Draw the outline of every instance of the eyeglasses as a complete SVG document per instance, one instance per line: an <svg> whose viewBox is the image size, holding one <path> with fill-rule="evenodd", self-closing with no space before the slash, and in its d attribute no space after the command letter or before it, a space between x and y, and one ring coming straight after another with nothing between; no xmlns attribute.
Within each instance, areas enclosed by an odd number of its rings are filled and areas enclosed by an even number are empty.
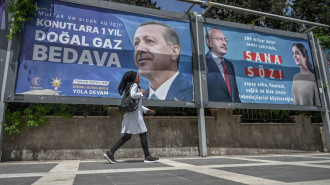
<svg viewBox="0 0 330 185"><path fill-rule="evenodd" d="M214 39L220 42L220 41L224 41L228 42L229 40L226 38L221 37L217 37L215 38L207 38L210 39Z"/></svg>

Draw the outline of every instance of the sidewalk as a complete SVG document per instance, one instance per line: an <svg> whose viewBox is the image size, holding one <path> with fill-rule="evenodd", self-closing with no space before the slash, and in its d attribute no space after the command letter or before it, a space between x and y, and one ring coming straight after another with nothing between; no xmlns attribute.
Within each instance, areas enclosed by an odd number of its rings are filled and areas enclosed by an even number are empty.
<svg viewBox="0 0 330 185"><path fill-rule="evenodd" d="M76 160L52 161L42 162L4 162L0 163L0 185L28 184L41 185L97 185L101 184L108 185L180 185L184 184L195 185L212 185L265 184L300 185L305 184L326 185L330 184L330 153L319 153L305 154L277 155L249 155L229 156L182 158L161 158L160 163L145 164L142 159L127 159L121 160L116 164L111 164L105 160L86 160L82 161Z"/></svg>

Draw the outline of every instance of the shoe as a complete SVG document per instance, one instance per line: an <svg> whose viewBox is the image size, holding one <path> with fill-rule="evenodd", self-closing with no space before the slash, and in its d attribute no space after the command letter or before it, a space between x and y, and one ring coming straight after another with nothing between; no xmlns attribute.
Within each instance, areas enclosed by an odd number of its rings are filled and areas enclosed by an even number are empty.
<svg viewBox="0 0 330 185"><path fill-rule="evenodd" d="M115 160L113 155L110 155L109 151L108 151L104 154L103 155L109 162L113 164L117 163L117 161Z"/></svg>
<svg viewBox="0 0 330 185"><path fill-rule="evenodd" d="M159 159L160 158L156 157L149 156L145 158L144 163L156 163L160 161L158 161Z"/></svg>

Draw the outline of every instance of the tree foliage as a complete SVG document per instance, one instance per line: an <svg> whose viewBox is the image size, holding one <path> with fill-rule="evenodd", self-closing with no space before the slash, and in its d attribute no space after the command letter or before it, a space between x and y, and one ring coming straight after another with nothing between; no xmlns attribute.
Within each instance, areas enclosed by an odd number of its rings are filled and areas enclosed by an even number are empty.
<svg viewBox="0 0 330 185"><path fill-rule="evenodd" d="M213 7L206 13L205 17L216 19L245 24L247 24L272 28L278 28L283 26L282 21L279 21L262 17L244 13L235 11L222 9L217 7ZM286 0L270 0L266 1L250 0L215 0L212 2L215 2L233 6L238 7L259 11L264 12L280 15L284 15L287 7Z"/></svg>
<svg viewBox="0 0 330 185"><path fill-rule="evenodd" d="M36 15L36 11L38 7L36 6L35 1L36 0L12 0L11 4L9 8L9 12L11 13L11 18L13 18L9 21L11 31L9 35L7 35L8 40L12 40L16 35L22 31L23 25L25 21L32 20L34 15Z"/></svg>
<svg viewBox="0 0 330 185"><path fill-rule="evenodd" d="M122 3L136 6L140 6L149 8L160 9L160 7L156 7L157 3L158 2L153 2L150 0L112 0L112 2Z"/></svg>
<svg viewBox="0 0 330 185"><path fill-rule="evenodd" d="M330 1L328 0L294 0L290 3L290 8L291 6L292 10L289 15L291 17L299 19L304 20L320 23L329 25L330 23ZM302 31L307 28L305 25L298 25L297 27L293 27L291 31Z"/></svg>
<svg viewBox="0 0 330 185"><path fill-rule="evenodd" d="M330 1L328 0L292 0L291 5L292 9L293 9L291 13L290 12L290 17L320 23L328 25L330 25ZM315 37L320 39L321 44L326 47L330 49L330 29L328 28L322 28L320 27L313 30L314 34ZM296 25L289 31L302 31L307 29L312 26L307 27L306 25L299 24L301 25Z"/></svg>
<svg viewBox="0 0 330 185"><path fill-rule="evenodd" d="M295 18L308 21L315 22L328 25L330 24L330 13L329 9L330 5L330 0L270 0L266 1L250 0L212 0L215 2L229 5L263 12L284 16ZM213 7L206 13L205 17L216 19L240 23L266 27L270 28L279 29L296 32L302 32L308 29L312 26L280 20L273 19L269 18L264 18L260 16L253 15L240 12L236 12L231 10L227 10L215 7ZM315 37L320 39L322 45L330 48L330 43L329 39L330 28L318 28L312 30Z"/></svg>
<svg viewBox="0 0 330 185"><path fill-rule="evenodd" d="M5 132L10 135L14 134L19 133L22 128L29 127L36 127L40 125L48 123L49 121L47 116L50 116L66 118L71 118L74 116L103 116L107 114L108 106L96 105L81 105L59 104L55 104L25 103L8 103L8 106L6 112L4 127Z"/></svg>

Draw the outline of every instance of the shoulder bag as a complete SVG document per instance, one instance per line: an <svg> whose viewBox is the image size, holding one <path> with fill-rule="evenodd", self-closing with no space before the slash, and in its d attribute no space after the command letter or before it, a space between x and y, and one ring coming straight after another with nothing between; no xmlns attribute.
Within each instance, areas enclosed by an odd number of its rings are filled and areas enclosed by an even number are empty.
<svg viewBox="0 0 330 185"><path fill-rule="evenodd" d="M122 109L124 113L131 112L135 111L138 107L139 100L137 101L131 97L130 92L133 84L132 84L127 92L125 92L123 97L121 101L121 107L120 105L121 111ZM135 92L138 92L138 88L137 91Z"/></svg>

